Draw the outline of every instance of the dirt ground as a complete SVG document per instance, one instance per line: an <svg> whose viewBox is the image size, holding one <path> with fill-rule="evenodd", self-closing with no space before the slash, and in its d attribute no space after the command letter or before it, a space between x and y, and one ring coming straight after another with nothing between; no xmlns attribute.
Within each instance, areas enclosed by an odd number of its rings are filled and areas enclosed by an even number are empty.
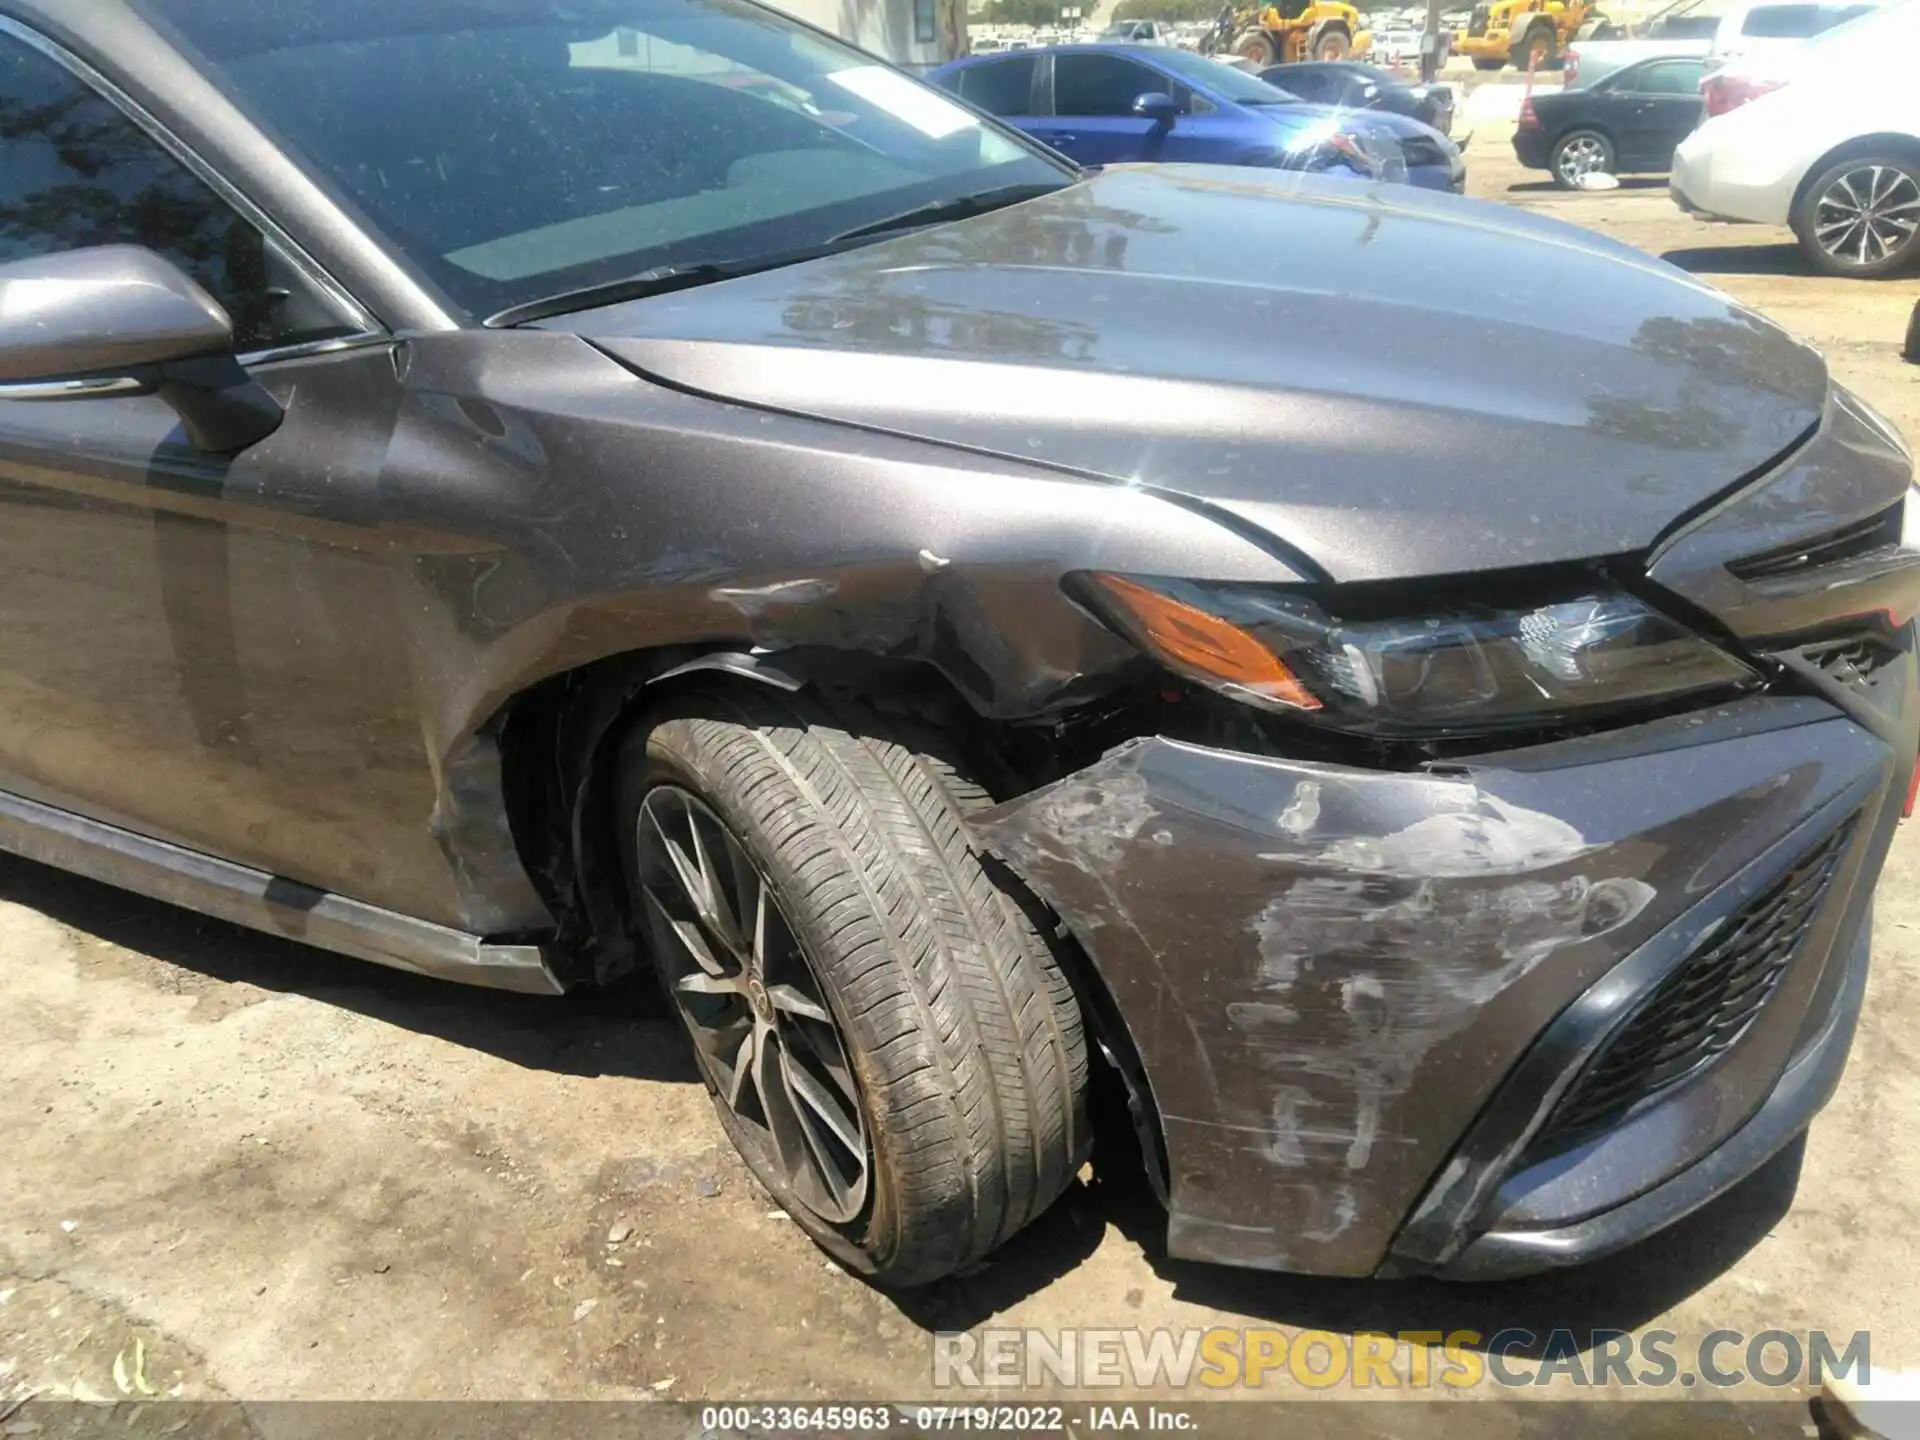
<svg viewBox="0 0 1920 1440"><path fill-rule="evenodd" d="M1501 1287L1312 1281L1160 1259L1153 1206L1131 1176L1097 1174L979 1273L915 1295L883 1295L836 1269L766 1200L728 1151L676 1037L657 1020L439 985L250 934L18 860L0 859L0 1420L9 1396L319 1398L902 1398L930 1393L929 1331L992 1324L1044 1326L1269 1325L1331 1329L1669 1328L1686 1344L1713 1328L1870 1331L1874 1369L1920 1366L1913 1241L1920 1222L1920 889L1920 829L1906 828L1881 890L1869 1007L1841 1091L1804 1145L1687 1225L1591 1270ZM1781 233L1700 225L1671 207L1662 182L1600 194L1563 195L1512 163L1506 125L1481 125L1469 150L1473 192L1596 228L1673 260L1775 317L1827 351L1837 376L1920 436L1920 373L1897 358L1917 283L1863 285L1812 277ZM1485 279L1486 303L1500 304L1498 275Z"/></svg>

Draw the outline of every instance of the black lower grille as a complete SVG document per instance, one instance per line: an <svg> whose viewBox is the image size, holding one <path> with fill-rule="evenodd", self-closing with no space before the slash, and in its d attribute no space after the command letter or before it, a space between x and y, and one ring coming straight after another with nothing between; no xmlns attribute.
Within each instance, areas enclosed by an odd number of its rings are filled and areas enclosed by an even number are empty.
<svg viewBox="0 0 1920 1440"><path fill-rule="evenodd" d="M1535 1142L1535 1149L1555 1149L1618 1124L1647 1101L1710 1064L1735 1043L1753 1022L1791 964L1846 849L1855 824L1851 819L1817 845L1788 872L1713 933L1654 988L1561 1097Z"/></svg>
<svg viewBox="0 0 1920 1440"><path fill-rule="evenodd" d="M1863 691L1868 689L1876 672L1900 654L1899 650L1871 639L1855 639L1805 647L1804 655L1831 679L1851 689Z"/></svg>

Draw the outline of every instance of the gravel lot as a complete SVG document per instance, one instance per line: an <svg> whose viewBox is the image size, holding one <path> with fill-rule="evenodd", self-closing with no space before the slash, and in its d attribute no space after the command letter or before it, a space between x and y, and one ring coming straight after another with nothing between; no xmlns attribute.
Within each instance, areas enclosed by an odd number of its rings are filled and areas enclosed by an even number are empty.
<svg viewBox="0 0 1920 1440"><path fill-rule="evenodd" d="M0 1399L34 1388L118 1397L113 1363L138 1356L154 1389L246 1398L898 1398L929 1393L929 1331L988 1323L1047 1326L1260 1324L1331 1329L1669 1328L1688 1341L1716 1327L1871 1330L1874 1368L1920 1366L1920 1319L1911 1303L1920 1198L1920 1034L1920 829L1906 828L1881 891L1869 1010L1840 1094L1806 1143L1710 1211L1638 1251L1581 1274L1499 1287L1308 1281L1157 1259L1155 1212L1130 1174L1096 1175L980 1273L916 1295L882 1295L835 1269L771 1206L728 1151L676 1037L659 1020L436 985L250 934L17 860L0 862ZM1813 277L1781 234L1702 225L1679 215L1659 182L1598 194L1563 195L1511 162L1508 124L1481 123L1469 151L1473 192L1603 230L1707 277L1824 348L1840 378L1920 436L1920 374L1896 354L1918 284L1862 285ZM1484 281L1485 303L1501 304L1498 276Z"/></svg>

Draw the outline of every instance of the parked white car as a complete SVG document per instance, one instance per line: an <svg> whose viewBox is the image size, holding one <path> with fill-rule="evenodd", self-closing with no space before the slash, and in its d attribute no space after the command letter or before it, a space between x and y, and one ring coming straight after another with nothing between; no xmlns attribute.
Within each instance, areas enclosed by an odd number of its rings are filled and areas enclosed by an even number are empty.
<svg viewBox="0 0 1920 1440"><path fill-rule="evenodd" d="M1154 46L1169 46L1173 44L1172 26L1166 23L1148 20L1131 20L1112 23L1096 37L1099 43L1119 43Z"/></svg>
<svg viewBox="0 0 1920 1440"><path fill-rule="evenodd" d="M1391 65L1419 58L1421 33L1409 26L1383 26L1375 31L1369 59L1376 63Z"/></svg>
<svg viewBox="0 0 1920 1440"><path fill-rule="evenodd" d="M1748 56L1705 82L1740 89L1750 99L1709 118L1677 149L1669 190L1682 209L1711 217L1791 226L1809 260L1826 273L1867 278L1889 275L1920 261L1920 89L1911 82L1912 55L1920 44L1920 0L1902 0L1815 39L1794 55Z"/></svg>
<svg viewBox="0 0 1920 1440"><path fill-rule="evenodd" d="M1630 38L1597 38L1576 41L1565 53L1564 84L1568 87L1588 85L1637 61L1658 56L1705 57L1714 65L1745 55L1793 50L1811 38L1883 6L1889 0L1831 0L1827 3L1781 3L1777 0L1680 0L1654 16Z"/></svg>

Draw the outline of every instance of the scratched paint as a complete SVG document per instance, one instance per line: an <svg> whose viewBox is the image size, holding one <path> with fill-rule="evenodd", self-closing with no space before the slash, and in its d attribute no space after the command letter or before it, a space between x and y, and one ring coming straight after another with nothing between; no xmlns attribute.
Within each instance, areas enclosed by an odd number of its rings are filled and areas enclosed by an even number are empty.
<svg viewBox="0 0 1920 1440"><path fill-rule="evenodd" d="M1174 1239L1183 1255L1358 1274L1375 1264L1398 1216L1445 1162L1444 1146L1422 1117L1469 1108L1497 1081L1507 1013L1533 1014L1564 986L1590 985L1612 954L1628 953L1706 874L1700 854L1684 859L1657 828L1694 812L1698 757L1650 768L1644 750L1619 758L1637 783L1623 787L1606 766L1574 772L1563 782L1490 766L1459 774L1391 773L1217 752L1148 739L976 820L978 834L1065 917L1118 991L1168 1127ZM1710 796L1726 796L1709 866L1741 864L1728 836L1746 835L1761 814L1798 812L1827 781L1790 765L1758 763L1714 778ZM1534 806L1528 798L1573 793L1579 805Z"/></svg>
<svg viewBox="0 0 1920 1440"><path fill-rule="evenodd" d="M749 618L757 617L776 606L799 605L816 602L832 596L838 590L837 581L823 578L802 578L756 587L716 587L710 593L713 599L730 606Z"/></svg>
<svg viewBox="0 0 1920 1440"><path fill-rule="evenodd" d="M1485 1003L1565 945L1605 935L1632 920L1654 898L1653 886L1631 878L1514 879L1484 887L1449 885L1434 875L1384 869L1385 857L1422 853L1405 835L1412 829L1471 843L1431 853L1437 866L1475 863L1511 869L1517 854L1533 853L1550 817L1509 814L1502 819L1436 827L1424 819L1365 848L1371 874L1310 874L1291 878L1247 922L1259 953L1257 999L1228 1006L1228 1023L1256 1034L1262 1059L1277 1079L1266 1157L1287 1168L1303 1164L1311 1152L1336 1148L1347 1171L1363 1170L1375 1153L1384 1103L1413 1083L1434 1048L1466 1027ZM1337 864L1358 842L1344 839L1326 847L1320 859ZM1297 1081L1308 1076L1329 1080L1343 1101L1331 1103L1326 1085L1304 1089ZM1329 970L1341 975L1331 986L1338 1008L1319 993ZM1317 993L1303 999L1295 994L1303 976L1311 976ZM1495 832L1510 819L1522 835L1509 841Z"/></svg>

